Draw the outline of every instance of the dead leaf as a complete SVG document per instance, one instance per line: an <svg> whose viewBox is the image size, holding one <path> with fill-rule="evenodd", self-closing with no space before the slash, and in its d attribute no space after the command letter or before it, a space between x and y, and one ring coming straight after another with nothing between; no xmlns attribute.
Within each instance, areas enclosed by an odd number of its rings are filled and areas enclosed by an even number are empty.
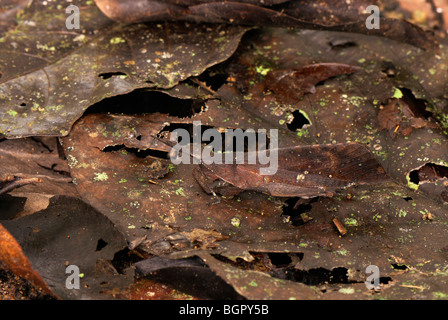
<svg viewBox="0 0 448 320"><path fill-rule="evenodd" d="M315 85L330 78L344 74L350 74L359 70L359 67L335 63L319 63L321 64L308 65L296 70L277 70L269 72L266 77L266 84L267 88L275 92L279 102L292 104L298 101L305 93L315 93Z"/></svg>
<svg viewBox="0 0 448 320"><path fill-rule="evenodd" d="M381 129L385 129L389 131L391 130L395 130L397 127L401 122L402 118L398 105L398 101L396 100L392 100L392 102L381 108L378 114L378 120L379 128Z"/></svg>
<svg viewBox="0 0 448 320"><path fill-rule="evenodd" d="M35 271L22 249L14 237L0 223L0 267L10 271L34 284L42 293L54 298L58 298L57 297L41 277L40 274Z"/></svg>
<svg viewBox="0 0 448 320"><path fill-rule="evenodd" d="M215 181L220 179L231 185L233 194L237 194L246 190L255 191L278 197L296 197L307 198L319 196L331 196L337 191L356 184L360 184L384 182L389 179L381 165L365 146L357 143L347 144L298 146L280 149L276 149L278 156L278 170L271 176L260 175L260 168L265 168L271 165L249 164L224 164L224 160L219 164L201 164L199 172L195 177L205 191L222 193L226 186L219 185L219 189L210 188ZM271 156L274 150L270 150Z"/></svg>
<svg viewBox="0 0 448 320"><path fill-rule="evenodd" d="M94 5L89 5L83 0L71 2L82 9L80 13L82 29L68 33L65 24L66 16L62 14L56 15L59 10L56 3L42 4L34 1L26 10L18 27L3 36L0 52L0 114L3 120L0 124L0 133L8 137L43 136L63 136L68 133L72 125L84 112L89 106L108 97L127 93L139 88L171 88L181 81L193 75L200 75L206 68L223 61L233 54L242 36L249 28L223 25L212 28L206 24L184 23L176 23L163 26L159 24L135 24L125 26L111 21L104 17ZM34 26L27 25L26 21L32 21ZM51 18L53 24L47 24Z"/></svg>
<svg viewBox="0 0 448 320"><path fill-rule="evenodd" d="M172 259L156 256L136 263L136 271L142 277L169 285L174 288L193 295L202 299L228 299L239 300L243 298L217 274L212 270L198 257L191 257L183 259Z"/></svg>
<svg viewBox="0 0 448 320"><path fill-rule="evenodd" d="M67 195L77 197L78 195L69 173L68 167L63 155L59 154L58 146L59 144L56 138L26 138L28 139L6 140L0 141L0 160L1 164L0 171L1 180L0 185L0 194L7 193L16 198L24 199L25 202L22 207L20 212L15 212L14 215L19 216L33 213L45 209L49 203L49 198L55 195ZM3 205L6 212L6 205L7 199L4 199ZM9 216L5 211L1 213Z"/></svg>
<svg viewBox="0 0 448 320"><path fill-rule="evenodd" d="M94 272L98 269L97 260L102 259L108 261L112 261L116 253L124 249L127 244L122 235L106 217L78 199L64 196L56 196L50 199L50 205L46 209L31 215L11 220L5 220L1 221L3 225L14 237L23 249L23 253L41 278L46 282L53 292L63 299L100 298L106 298L102 292L108 288L119 287L127 287L133 280L133 273L131 269L126 269L120 274L110 274L102 272ZM68 265L76 265L84 276L80 281L80 287L77 291L66 287L66 280L69 275L65 272ZM19 269L22 263L19 261L15 264ZM5 247L0 245L0 250Z"/></svg>
<svg viewBox="0 0 448 320"><path fill-rule="evenodd" d="M203 3L195 1L139 1L95 0L95 2L105 15L117 21L128 23L147 21L177 21L182 20L211 23L226 23L248 25L284 27L294 27L302 29L310 29L353 32L386 37L399 41L403 41L426 49L437 48L436 42L433 35L406 21L387 18L381 18L381 29L366 29L365 21L369 15L360 8L365 8L373 3L364 0L347 2L335 1L317 1L313 2L301 1L265 1L261 3L257 1L214 1ZM272 6L273 2L277 6Z"/></svg>

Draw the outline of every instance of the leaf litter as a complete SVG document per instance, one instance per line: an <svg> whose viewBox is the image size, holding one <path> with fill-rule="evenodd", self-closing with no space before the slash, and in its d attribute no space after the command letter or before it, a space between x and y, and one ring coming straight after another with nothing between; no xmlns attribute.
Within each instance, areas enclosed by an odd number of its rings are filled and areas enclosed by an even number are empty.
<svg viewBox="0 0 448 320"><path fill-rule="evenodd" d="M156 281L177 285L187 292L196 286L188 275L200 274L205 281L224 279L216 289L225 288L228 297L252 299L342 299L348 296L355 299L382 298L439 298L446 295L446 207L446 149L446 83L445 46L436 53L386 39L344 32L337 32L260 28L256 30L239 29L227 55L174 82L147 83L141 91L133 91L137 86L89 101L90 110L72 126L85 110L72 117L63 134L54 130L50 135L62 135L62 145L74 187L83 201L87 202L98 221L110 220L110 235L119 242L111 248L101 270L109 270L123 281L121 287L127 287L133 276L118 268L112 254L127 247L141 266L152 261L157 270L165 270ZM176 128L192 129L192 123L197 120L206 128L279 129L279 142L283 146L363 143L392 179L372 185L357 185L336 192L333 196L308 199L275 197L252 191L246 191L232 197L205 193L193 176L194 165L172 165L169 159L169 147L153 137L157 135L165 136ZM300 84L301 77L289 83L271 82L285 74L297 75L309 65L343 64L354 69ZM371 292L365 288L365 267L372 264L379 266L381 274L381 292ZM23 248L27 248L29 239L20 236L21 220L42 217L53 205L31 215L6 221ZM133 98L139 93L151 107L145 112L115 106ZM101 71L94 76L108 81L128 75L127 68ZM75 258L84 258L89 270L99 262L98 257L74 253ZM2 195L11 206L21 202L18 192ZM202 71L220 75L227 79L217 84ZM140 277L154 278L150 269L140 267ZM180 106L178 112L162 107L168 101ZM171 281L187 264L189 271L175 281ZM55 283L55 291L61 295L61 283L46 279L47 283ZM48 192L52 204L65 200ZM39 260L25 250L32 263ZM48 274L48 270L35 268L42 274ZM19 114L12 108L9 117ZM107 114L108 109L117 110L115 114ZM36 134L28 130L23 136Z"/></svg>

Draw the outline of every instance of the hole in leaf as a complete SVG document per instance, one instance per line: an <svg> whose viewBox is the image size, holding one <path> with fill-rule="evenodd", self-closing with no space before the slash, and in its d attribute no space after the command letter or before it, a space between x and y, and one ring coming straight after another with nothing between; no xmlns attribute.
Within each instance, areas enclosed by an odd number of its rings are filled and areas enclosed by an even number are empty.
<svg viewBox="0 0 448 320"><path fill-rule="evenodd" d="M290 123L287 124L288 129L292 131L296 131L296 130L304 128L306 126L311 124L307 117L299 110L295 110L292 114L294 118L293 119Z"/></svg>
<svg viewBox="0 0 448 320"><path fill-rule="evenodd" d="M282 216L289 216L289 220L290 220L293 226L298 226L302 225L310 219L306 215L307 212L311 211L312 207L312 203L317 201L317 198L310 199L306 202L303 202L303 199L299 198L291 198L287 200L283 206Z"/></svg>
<svg viewBox="0 0 448 320"><path fill-rule="evenodd" d="M97 243L97 246L95 251L99 251L103 249L103 248L107 246L108 243L102 239L100 238Z"/></svg>
<svg viewBox="0 0 448 320"><path fill-rule="evenodd" d="M443 166L431 163L427 163L422 167L420 169L414 170L409 173L409 181L417 185L421 182L426 181L434 181L441 178L448 178L448 167Z"/></svg>
<svg viewBox="0 0 448 320"><path fill-rule="evenodd" d="M396 68L394 64L390 61L383 61L382 66L382 72L386 74L389 77L394 77L396 74Z"/></svg>
<svg viewBox="0 0 448 320"><path fill-rule="evenodd" d="M336 284L340 284L359 283L358 281L350 280L348 274L348 269L344 267L339 267L329 270L321 267L307 270L301 270L290 268L286 268L282 270L283 274L276 272L275 276L288 280L290 280L310 285ZM393 280L389 277L380 277L379 282L382 284L386 284Z"/></svg>
<svg viewBox="0 0 448 320"><path fill-rule="evenodd" d="M171 116L176 116L181 118L190 117L197 113L201 112L204 105L204 101L196 99L182 99L176 98L162 92L145 90L146 89L139 89L127 94L107 98L93 105L86 110L85 114L100 113L131 114L147 114L158 113L167 114Z"/></svg>
<svg viewBox="0 0 448 320"><path fill-rule="evenodd" d="M381 284L387 284L392 281L392 278L390 277L380 277L379 282Z"/></svg>
<svg viewBox="0 0 448 320"><path fill-rule="evenodd" d="M126 145L120 144L122 145L116 145L104 147L102 151L105 152L113 152L130 153L140 158L145 158L149 156L159 158L166 159L170 159L169 154L168 152L158 150L150 149L145 149L131 148L124 146Z"/></svg>
<svg viewBox="0 0 448 320"><path fill-rule="evenodd" d="M284 267L289 265L292 261L291 257L287 254L283 253L268 253L269 258L272 264L278 267Z"/></svg>
<svg viewBox="0 0 448 320"><path fill-rule="evenodd" d="M102 73L97 76L102 78L102 79L106 80L114 76L128 76L125 73L121 72L111 72L107 73Z"/></svg>
<svg viewBox="0 0 448 320"><path fill-rule="evenodd" d="M393 269L398 270L406 270L409 268L404 264L400 264L394 263L396 264L392 264Z"/></svg>
<svg viewBox="0 0 448 320"><path fill-rule="evenodd" d="M228 74L222 73L216 73L212 74L211 72L207 70L199 76L198 75L198 80L205 83L206 85L214 91L216 91L223 85L224 85L228 77Z"/></svg>
<svg viewBox="0 0 448 320"><path fill-rule="evenodd" d="M410 172L409 177L410 182L414 183L414 184L418 185L419 181L418 172L418 170L413 170L415 171Z"/></svg>
<svg viewBox="0 0 448 320"><path fill-rule="evenodd" d="M428 119L432 117L432 113L426 110L426 102L425 100L416 98L410 89L402 88L400 88L401 92L402 92L403 96L401 99L407 104L416 117L420 117L423 118Z"/></svg>
<svg viewBox="0 0 448 320"><path fill-rule="evenodd" d="M135 263L144 259L134 251L131 251L127 248L124 249L115 253L113 258L111 262L113 266L117 271L120 274L125 274L126 269L130 267Z"/></svg>

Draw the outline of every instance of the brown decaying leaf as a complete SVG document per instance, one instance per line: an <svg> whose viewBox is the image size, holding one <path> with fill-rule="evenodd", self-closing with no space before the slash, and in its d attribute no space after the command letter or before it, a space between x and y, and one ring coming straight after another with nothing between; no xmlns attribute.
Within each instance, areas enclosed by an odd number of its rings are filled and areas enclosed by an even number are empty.
<svg viewBox="0 0 448 320"><path fill-rule="evenodd" d="M0 141L0 153L2 165L0 169L0 193L10 192L13 188L22 187L16 192L47 194L47 195L64 194L74 196L78 196L69 174L69 169L65 159L58 153L58 147L57 138L25 138L27 139L6 140Z"/></svg>
<svg viewBox="0 0 448 320"><path fill-rule="evenodd" d="M384 263L383 267L386 266L391 267L386 263L388 263L386 258L390 250L386 249L391 245L395 246L394 249L395 250L406 248L405 244L404 244L399 241L395 242L395 238L392 237L391 232L397 232L397 225L405 226L410 228L407 232L412 232L412 228L416 226L411 223L407 224L404 223L396 217L395 217L389 212L395 212L391 205L391 196L388 191L381 191L381 193L375 194L375 199L370 209L375 210L375 219L383 219L385 216L387 220L390 214L390 219L394 221L394 225L390 224L390 225L387 224L381 225L381 221L379 222L375 220L375 226L379 225L385 228L382 230L392 231L390 232L386 232L383 234L380 232L374 232L377 231L373 228L368 228L369 233L365 232L364 226L363 224L361 228L357 228L352 226L347 228L350 237L350 241L341 240L334 237L334 234L330 234L326 239L329 241L323 242L322 246L314 246L315 244L310 241L313 236L322 237L323 233L325 238L325 231L321 231L323 230L322 221L327 222L328 220L329 208L332 204L341 203L336 199L319 199L319 210L314 210L312 213L318 214L318 211L325 217L321 217L320 220L321 225L317 224L312 224L303 228L290 228L294 231L284 237L283 238L284 234L279 234L283 231L291 231L287 227L283 226L283 228L268 230L265 228L269 226L267 215L263 216L264 212L262 211L260 215L264 217L259 217L251 212L249 218L243 218L240 216L238 218L239 221L243 221L243 227L239 226L240 229L243 230L239 236L243 235L241 238L231 236L231 240L241 241L241 239L245 240L250 239L249 243L254 239L258 241L257 236L264 241L263 245L262 245L264 249L271 245L271 248L275 246L269 241L273 239L282 242L290 241L297 245L300 236L300 241L305 241L308 248L302 247L295 249L302 250L301 252L306 252L305 255L304 265L309 267L313 267L312 266L321 268L322 266L326 267L327 265L332 266L339 266L345 263L355 256L358 256L356 263L351 265L363 265L361 264L367 260L365 259L370 257L372 249L378 252L378 256L383 258L377 258L379 262ZM147 137L145 136L141 137L143 140L134 139L137 137L130 134L134 133L133 126L129 126L129 128L124 129L124 133L127 129L128 136L117 138L117 134L122 134L123 131L114 130L105 124L103 127L94 126L86 128L88 135L83 135L83 139L79 139L78 144L74 144L73 141L68 141L68 145L66 146L68 153L74 157L75 155L76 158L69 158L70 164L74 167L74 171L78 173L77 174L78 182L83 185L79 188L82 190L85 197L93 196L91 195L86 195L88 192L93 193L97 191L95 190L105 191L100 189L104 188L106 192L112 193L113 197L105 198L107 200L101 199L105 202L109 201L110 202L123 200L123 203L119 203L124 207L122 209L119 205L118 208L110 206L108 209L113 208L113 210L120 209L116 211L117 215L122 218L126 213L128 209L131 210L135 209L139 213L137 209L141 208L141 211L149 207L141 207L140 204L146 204L140 199L144 200L144 197L146 194L141 198L139 198L139 192L146 192L147 190L143 188L133 188L137 185L132 183L136 181L131 182L131 178L135 180L142 177L147 178L147 176L151 176L154 172L152 164L157 162L153 160L150 165L146 168L147 170L138 171L142 168L141 165L145 166L149 162L150 158L144 159L149 161L140 161L131 155L130 157L125 156L126 151L126 147L132 146L135 148L141 147L145 148L149 148L148 145L155 145L147 142L149 141L142 141ZM193 184L192 180L187 177L190 173L188 170L184 170L186 168L179 168L179 170L183 170L179 175L173 175L170 171L169 176L164 175L168 173L168 170L161 170L159 177L166 176L158 184L154 185L146 185L145 188L155 188L161 187L163 191L172 192L167 197L165 192L165 197L164 201L157 203L158 199L154 199L153 207L151 207L151 214L160 209L164 213L159 216L153 215L148 214L148 215L144 217L143 222L141 220L134 224L135 221L140 218L137 214L137 219L132 211L127 218L130 218L125 221L128 225L125 225L126 228L131 222L132 223L131 227L135 227L135 226L147 229L151 229L147 225L153 226L157 226L157 222L154 223L154 220L161 222L159 221L163 221L167 228L178 229L180 224L182 229L187 224L181 225L186 222L181 220L185 217L185 220L193 220L201 218L199 214L195 216L195 209L193 203L190 208L188 205L182 207L184 203L180 202L177 202L176 196L181 199L183 191L187 194L187 199L197 199L196 197L200 198L202 195L199 190L193 187L194 192L186 192L187 186L191 188ZM239 276L239 279L247 279L251 281L258 281L258 279L261 279L261 283L270 283L269 288L276 290L278 290L281 295L277 295L276 298L280 297L285 298L291 297L288 292L288 290L281 291L278 289L280 285L286 284L289 289L295 289L291 292L300 293L310 293L310 296L300 296L300 298L304 298L315 297L312 292L308 287L289 283L289 287L287 282L277 281L277 279L267 278L266 275L261 276L258 274L252 276L252 274L235 269L227 268L227 265L223 264L219 267L217 267L217 264L209 260L208 263L214 270L218 270L217 273L220 273L221 277L228 280L238 291L244 294L245 288L249 288L250 293L246 293L248 297L252 298L254 297L259 298L269 298L266 291L261 290L261 285L259 290L250 284L250 288L246 285L250 282L248 281L244 282L244 281L237 280L232 278L231 275ZM224 237L220 237L227 231L225 228L221 229L222 225L219 224L219 219L215 219L214 217L210 217L210 221L214 221L205 225L204 223L202 226L207 226L202 229L193 229L193 231L185 231L182 233L185 235L191 235L191 239L199 244L199 247L208 248L207 244L211 244L211 247L214 248L216 244L221 243ZM235 203L230 202L225 199L223 199L224 204L218 206L207 204L203 201L198 206L202 207L200 213L207 215L207 214L219 212L219 214L224 216L228 219L231 215L249 215L243 210L237 210L236 206L241 206L241 203L233 202ZM364 212L362 207L366 205L367 202L356 199L348 204L346 203L337 209L339 214L344 215L344 214L351 219L353 219L353 212L363 213L358 216L364 215L359 221L365 218L365 220L371 219L372 212ZM106 157L97 157L99 158L97 162L92 161L90 162L84 161L90 157L96 159L96 155L101 154L101 152L109 155L109 157L114 157L114 160L123 162L119 166L113 161L101 163L103 159L106 159ZM134 168L139 168L135 170L139 172L139 174L143 172L148 174L140 177L130 175L117 176L115 175L121 174L121 169L128 170L127 165L130 168L128 173L132 173ZM255 230L258 226L263 232L258 234L254 233L245 238L244 239L244 232L247 232L247 229L242 229L246 227L245 223L251 224L253 227L251 231ZM431 254L426 251L422 252L419 252L419 254L413 254L409 261L413 258L415 263L419 263L418 258L426 256L433 257ZM409 128L418 128L423 124L421 120L423 118L415 118L411 117L411 123ZM123 148L119 150L114 150L111 152L106 152L105 149L109 146L116 144L123 144ZM418 212L411 211L413 209L409 203L409 208L406 209L409 210L406 219L414 219L414 217L418 216ZM94 139L98 137L102 138L105 133L108 139L102 141L98 139L97 143L88 143L87 141L90 139ZM325 250L321 250L323 245L324 246L331 246L331 242L335 242L333 248L338 248L336 253L335 251L332 252L325 247ZM88 174L90 173L85 174L86 171L81 171L84 170L86 165L92 165L93 173L97 174ZM273 204L268 204L270 205L265 207L269 209L265 212L274 213L278 213L278 211L275 211ZM423 225L418 227L424 228L428 231L432 231L433 226L423 224ZM153 124L155 133L164 124L158 123L160 124ZM101 180L106 172L110 180L106 182L102 181ZM312 255L319 251L322 255L320 260ZM368 193L365 193L363 196L370 197L374 191L368 189ZM220 231L211 231L215 223L219 227ZM163 205L167 206L167 202L168 204L174 203L175 204L165 211ZM418 199L418 194L412 196L416 201L417 205L421 205ZM88 183L92 184L98 184L96 185L98 188L89 189ZM261 208L264 206L260 205L259 207L255 206L251 206L250 203L248 207L251 211L254 208ZM68 149L73 147L73 145L81 150L76 150L74 154L72 150L68 150ZM416 243L423 243L422 240L426 241L426 238L423 239L423 234ZM311 227L307 230L311 230L312 227L315 227L314 232L310 232L307 234L306 228ZM150 231L147 232L153 236L152 232L157 233L156 227ZM174 188L169 189L169 183L173 184L178 183ZM161 197L163 193L154 192L155 198L158 196ZM256 203L256 199L264 199L256 195L251 194L254 198ZM150 127L152 125L142 125L140 129L144 129ZM244 170L244 173L256 173L257 171ZM186 180L179 183L179 180L175 180L174 177L179 178L185 179ZM277 247L274 249L281 250L289 250L284 247ZM185 187L184 191L180 190L178 194L179 189L175 190L180 186ZM290 180L292 174L286 174L285 177ZM84 152L88 153L84 159L81 154ZM439 252L437 251L434 261L435 263L437 259ZM178 205L183 208L176 211L176 206ZM186 216L184 213L188 214L190 209L193 214ZM415 248L417 250L421 250L422 248L416 245ZM327 257L324 255L336 255L336 257ZM105 182L101 187L97 185L101 182ZM121 177L129 179L126 181L122 181ZM99 152L95 153L89 149L94 149ZM426 168L422 168L422 172L426 172L427 174ZM116 188L120 183L123 187L121 188ZM375 247L375 241L381 244ZM83 143L87 145L84 150L82 145ZM194 226L201 226L201 223L192 225ZM437 237L443 238L441 232ZM392 202L395 207L395 203L400 203L392 200ZM400 219L405 220L401 215L401 210L400 212ZM365 108L365 105L361 103L361 108ZM343 252L345 251L343 258L342 253L340 254L337 252ZM191 224L186 229L191 230ZM355 174L352 178L359 178ZM361 240L351 242L352 239ZM443 228L442 221L439 227ZM425 236L430 234L430 232L426 232ZM126 194L127 197L119 198ZM137 123L143 119L137 119ZM309 171L301 167L300 170L304 170ZM399 199L405 202L401 197L400 195ZM421 233L415 234L420 237ZM389 201L388 206L385 202ZM319 219L315 219L314 221L319 221ZM227 220L224 219L222 221L226 222ZM341 244L341 246L337 247L338 244ZM241 177L237 177L233 177L239 179ZM116 185L112 183L116 181ZM397 189L393 189L394 193ZM417 216L413 214L417 212ZM271 220L275 223L275 219ZM198 234L197 230L201 230ZM233 230L229 234L233 234ZM370 237L373 233L374 237ZM345 254L349 254L347 258ZM399 208L404 208L404 205ZM442 219L445 216L441 215ZM403 112L407 110L402 109ZM79 162L76 163L77 158ZM132 159L131 162L127 160ZM225 175L227 172L222 173ZM205 254L203 257L206 259ZM161 116L159 120L163 118ZM96 126L99 123L95 123ZM323 150L317 150L320 152ZM379 174L378 177L382 177ZM137 187L141 187L138 184ZM199 202L202 200L196 200ZM129 203L129 209L127 206ZM404 238L398 238L402 240ZM438 244L438 241L434 242ZM385 242L388 245L384 245ZM356 250L360 248L362 250ZM365 249L365 252L361 251ZM238 254L242 254L239 251ZM128 141L126 139L129 137ZM282 194L284 194L282 189ZM121 210L125 208L126 210ZM439 250L437 247L436 250ZM99 198L101 198L101 194ZM403 228L399 228L400 230ZM442 231L445 229L441 229ZM332 239L330 242L330 238ZM340 250L341 248L344 250ZM297 181L297 174L296 179ZM101 119L101 117L98 118ZM98 122L101 123L101 121ZM413 246L414 249L414 243Z"/></svg>
<svg viewBox="0 0 448 320"><path fill-rule="evenodd" d="M394 99L392 102L381 108L378 114L378 120L379 128L389 130L394 130L400 123L402 119L399 108L398 107L398 101Z"/></svg>
<svg viewBox="0 0 448 320"><path fill-rule="evenodd" d="M40 212L14 219L1 221L2 225L14 237L34 269L45 281L54 293L62 299L75 299L88 298L92 299L104 297L103 290L115 287L124 287L133 282L133 270L126 269L120 274L114 273L110 263L116 253L126 247L126 242L123 236L107 218L77 198L62 196L55 196L50 199L50 205ZM81 279L80 288L75 290L67 287L66 282L68 275L66 271L67 265L76 265L85 276ZM13 260L18 269L24 264L21 260ZM8 248L8 243L4 246L2 241L0 248ZM14 259L16 255L15 251L11 254Z"/></svg>
<svg viewBox="0 0 448 320"><path fill-rule="evenodd" d="M416 113L406 101L402 99L391 99L390 103L384 106L381 106L378 115L378 121L379 129L389 131L390 135L394 137L398 132L405 136L409 136L414 129L425 128L435 129L440 127L436 123L424 118Z"/></svg>
<svg viewBox="0 0 448 320"><path fill-rule="evenodd" d="M35 0L25 11L18 26L1 38L0 55L0 134L8 137L41 136L57 136L66 135L75 121L93 104L109 97L127 93L140 88L163 88L168 89L191 76L197 76L212 65L222 62L232 55L237 47L243 34L250 28L239 26L215 25L212 29L209 25L184 22L164 24L139 24L123 25L107 19L91 1L77 0L70 3L80 8L81 29L68 32L65 22L67 15L52 13L61 11L57 3L50 2L45 5Z"/></svg>
<svg viewBox="0 0 448 320"><path fill-rule="evenodd" d="M427 49L437 49L437 43L433 35L417 26L403 20L397 20L386 18L381 18L381 28L366 29L366 20L369 15L364 11L373 1L360 0L348 2L335 0L303 1L267 1L263 2L253 1L213 1L209 2L197 1L151 1L141 0L137 1L131 0L124 1L114 0L95 0L95 2L105 15L114 20L127 23L147 21L177 21L182 20L212 23L224 23L284 27L295 27L305 29L311 29L352 32L387 37L399 41L403 41Z"/></svg>
<svg viewBox="0 0 448 320"><path fill-rule="evenodd" d="M48 286L42 278L32 267L28 259L24 254L21 247L11 234L0 224L0 268L6 269L36 285L42 292L55 298L57 297Z"/></svg>
<svg viewBox="0 0 448 320"><path fill-rule="evenodd" d="M202 252L198 254L201 258L210 268L215 273L229 284L241 295L249 299L260 300L270 300L274 299L283 300L303 300L316 299L319 294L307 285L293 281L289 281L270 276L262 272L247 270L243 270L220 261L206 252Z"/></svg>
<svg viewBox="0 0 448 320"><path fill-rule="evenodd" d="M267 88L275 92L278 102L295 104L305 93L315 93L315 85L324 80L344 74L350 74L360 70L360 67L337 63L319 63L305 66L297 70L278 70L272 71L267 74L265 82Z"/></svg>
<svg viewBox="0 0 448 320"><path fill-rule="evenodd" d="M213 187L213 178L223 180L232 186L232 193L236 194L247 190L260 192L279 197L296 197L307 198L319 196L332 196L336 191L355 184L363 184L383 182L389 179L386 173L374 155L363 145L359 143L352 143L342 144L298 146L278 149L278 171L270 176L260 174L260 168L265 168L269 165L251 164L201 164L201 168L196 178L203 188L210 193L214 191L223 192L224 186ZM201 174L207 176L202 179ZM207 185L212 180L211 184Z"/></svg>

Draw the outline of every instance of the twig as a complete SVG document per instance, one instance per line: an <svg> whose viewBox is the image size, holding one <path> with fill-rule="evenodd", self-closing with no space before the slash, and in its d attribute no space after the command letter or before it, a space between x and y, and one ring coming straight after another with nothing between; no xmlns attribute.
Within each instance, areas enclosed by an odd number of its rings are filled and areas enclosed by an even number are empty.
<svg viewBox="0 0 448 320"><path fill-rule="evenodd" d="M10 191L14 189L25 185L37 183L42 182L42 180L38 178L29 178L27 179L20 179L12 182L8 184L2 188L0 188L0 195L1 195Z"/></svg>
<svg viewBox="0 0 448 320"><path fill-rule="evenodd" d="M346 228L345 227L337 218L334 218L333 221L334 224L338 230L341 236L344 236L347 232Z"/></svg>

